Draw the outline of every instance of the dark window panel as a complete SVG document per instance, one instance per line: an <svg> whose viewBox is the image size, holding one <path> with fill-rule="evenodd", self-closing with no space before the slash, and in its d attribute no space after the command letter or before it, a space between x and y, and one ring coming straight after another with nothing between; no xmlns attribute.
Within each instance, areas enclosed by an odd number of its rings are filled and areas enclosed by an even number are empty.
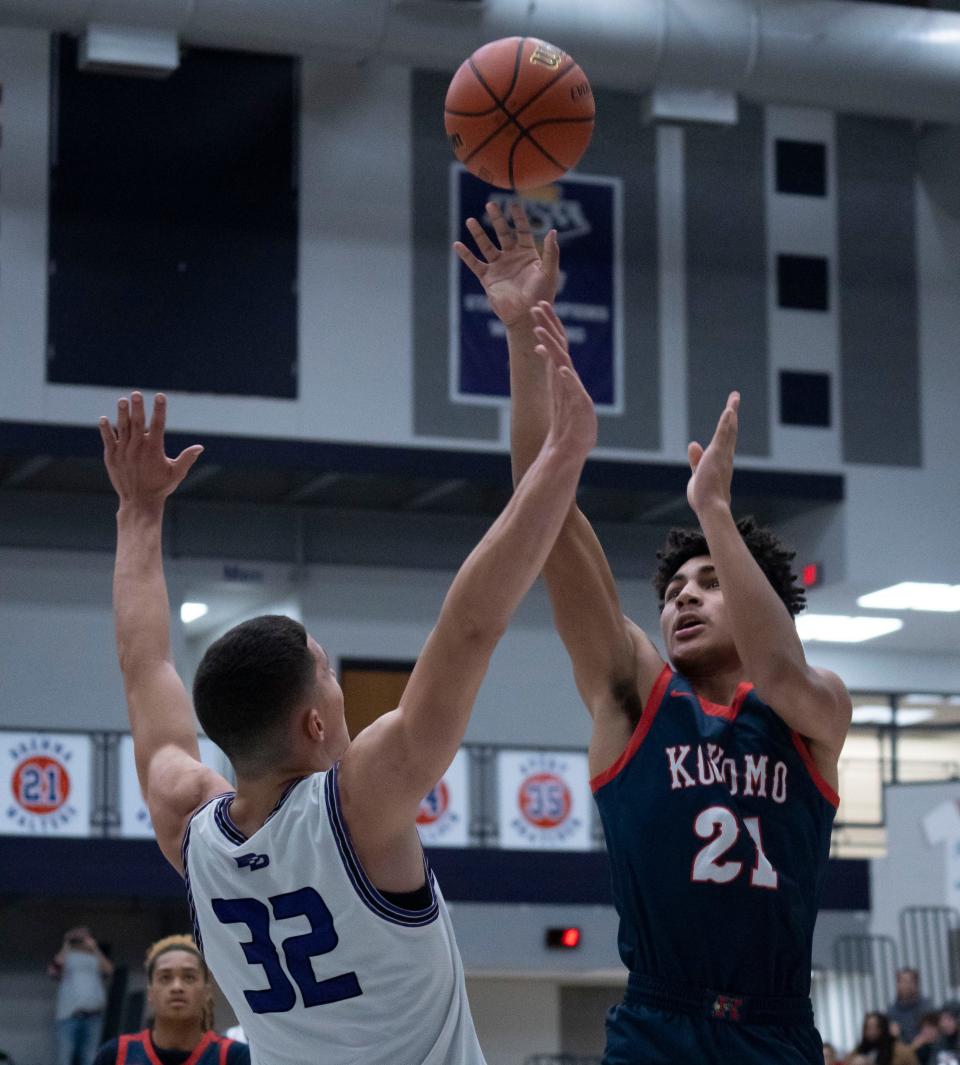
<svg viewBox="0 0 960 1065"><path fill-rule="evenodd" d="M826 145L822 143L777 139L775 148L776 162L776 189L778 193L823 197L827 195Z"/></svg>
<svg viewBox="0 0 960 1065"><path fill-rule="evenodd" d="M810 372L780 371L780 422L784 425L815 427L829 427L831 423L830 388L830 375L826 373Z"/></svg>
<svg viewBox="0 0 960 1065"><path fill-rule="evenodd" d="M179 69L163 80L78 71L75 39L60 37L55 68L55 146L50 191L49 381L291 398L297 395L297 275L298 207L296 189L297 64L293 58L204 49L185 49Z"/></svg>
<svg viewBox="0 0 960 1065"><path fill-rule="evenodd" d="M790 255L784 254L777 257L778 304L781 308L822 311L829 310L829 263L826 257Z"/></svg>

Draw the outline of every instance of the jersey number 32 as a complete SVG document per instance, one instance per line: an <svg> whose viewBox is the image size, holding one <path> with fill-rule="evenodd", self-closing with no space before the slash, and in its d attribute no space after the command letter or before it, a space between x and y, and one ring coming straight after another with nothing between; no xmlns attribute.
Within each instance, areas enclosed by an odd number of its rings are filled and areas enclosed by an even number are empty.
<svg viewBox="0 0 960 1065"><path fill-rule="evenodd" d="M210 900L215 914L222 924L242 923L248 927L252 938L241 945L248 963L262 967L269 983L268 988L243 991L248 1004L256 1014L287 1012L297 1004L296 983L306 1007L332 1003L361 995L362 991L355 973L349 972L319 981L314 976L312 958L334 951L339 941L329 909L314 888L306 887L296 891L273 896L269 900L273 918L277 920L306 916L311 928L310 932L283 939L281 946L286 964L284 968L270 934L271 912L261 900L251 898Z"/></svg>

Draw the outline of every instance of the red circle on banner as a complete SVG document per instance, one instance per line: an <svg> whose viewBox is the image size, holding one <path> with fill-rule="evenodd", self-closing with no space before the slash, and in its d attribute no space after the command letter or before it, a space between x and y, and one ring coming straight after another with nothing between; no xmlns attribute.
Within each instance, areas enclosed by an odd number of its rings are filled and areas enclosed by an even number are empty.
<svg viewBox="0 0 960 1065"><path fill-rule="evenodd" d="M541 772L529 776L521 783L518 794L518 803L522 814L528 822L538 828L548 829L557 827L567 820L571 810L572 802L570 791L564 779L556 774L548 772Z"/></svg>
<svg viewBox="0 0 960 1065"><path fill-rule="evenodd" d="M18 805L28 812L34 814L50 814L61 808L67 800L70 790L70 777L64 765L57 759L41 755L33 755L21 762L15 769L11 783L13 796Z"/></svg>
<svg viewBox="0 0 960 1065"><path fill-rule="evenodd" d="M439 820L449 807L449 791L443 779L421 801L416 819L417 825L430 825Z"/></svg>

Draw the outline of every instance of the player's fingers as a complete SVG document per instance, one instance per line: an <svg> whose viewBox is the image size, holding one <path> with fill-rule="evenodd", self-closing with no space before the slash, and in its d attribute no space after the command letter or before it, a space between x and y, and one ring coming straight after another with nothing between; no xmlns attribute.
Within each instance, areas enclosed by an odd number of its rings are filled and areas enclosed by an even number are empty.
<svg viewBox="0 0 960 1065"><path fill-rule="evenodd" d="M704 448L699 443L694 441L689 443L687 449L688 461L692 472L695 472L704 453Z"/></svg>
<svg viewBox="0 0 960 1065"><path fill-rule="evenodd" d="M180 477L182 479L199 458L204 449L202 445L192 445L181 452L173 462L174 469Z"/></svg>
<svg viewBox="0 0 960 1065"><path fill-rule="evenodd" d="M112 454L117 445L117 437L107 417L103 415L98 421L98 427L106 454Z"/></svg>
<svg viewBox="0 0 960 1065"><path fill-rule="evenodd" d="M541 256L544 270L550 276L555 278L559 270L559 249L557 233L556 229L551 229L547 234L544 242L542 255Z"/></svg>
<svg viewBox="0 0 960 1065"><path fill-rule="evenodd" d="M511 206L511 215L514 225L514 230L518 246L528 249L536 248L533 233L529 219L523 206L519 201L514 201Z"/></svg>
<svg viewBox="0 0 960 1065"><path fill-rule="evenodd" d="M145 406L142 393L135 391L131 394L130 413L130 437L131 443L139 444L142 440L145 432Z"/></svg>
<svg viewBox="0 0 960 1065"><path fill-rule="evenodd" d="M453 249L462 262L466 265L477 278L481 280L487 264L478 259L462 242L457 241L453 245Z"/></svg>
<svg viewBox="0 0 960 1065"><path fill-rule="evenodd" d="M167 405L164 393L157 393L154 400L152 414L149 426L149 434L151 438L159 441L161 448L165 429Z"/></svg>
<svg viewBox="0 0 960 1065"><path fill-rule="evenodd" d="M480 251L487 261L491 262L498 258L500 251L491 240L482 224L474 218L467 218L466 226Z"/></svg>
<svg viewBox="0 0 960 1065"><path fill-rule="evenodd" d="M567 340L565 329L554 308L547 300L540 300L534 309L535 313L535 319L552 333L561 344L566 346Z"/></svg>
<svg viewBox="0 0 960 1065"><path fill-rule="evenodd" d="M501 249L508 250L512 248L515 242L515 238L508 221L502 213L498 205L491 201L486 206L487 214L490 219L498 239Z"/></svg>
<svg viewBox="0 0 960 1065"><path fill-rule="evenodd" d="M130 436L130 420L129 401L126 397L122 397L118 402L117 421L117 431L118 441L121 445L125 445L129 442Z"/></svg>
<svg viewBox="0 0 960 1065"><path fill-rule="evenodd" d="M534 326L534 333L539 347L543 347L546 356L559 367L564 366L572 367L572 361L564 344L542 327Z"/></svg>

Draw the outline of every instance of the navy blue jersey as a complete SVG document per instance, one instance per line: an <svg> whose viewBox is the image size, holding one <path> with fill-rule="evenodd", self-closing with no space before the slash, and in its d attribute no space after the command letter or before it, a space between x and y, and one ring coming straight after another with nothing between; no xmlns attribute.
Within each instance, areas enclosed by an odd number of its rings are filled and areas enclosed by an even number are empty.
<svg viewBox="0 0 960 1065"><path fill-rule="evenodd" d="M163 1065L168 1061L175 1060L183 1065L249 1065L250 1059L248 1047L210 1031L206 1032L192 1052L166 1050L155 1047L151 1033L148 1029L135 1034L122 1035L101 1048L93 1065L99 1065L101 1060L109 1061L110 1065Z"/></svg>
<svg viewBox="0 0 960 1065"><path fill-rule="evenodd" d="M629 970L673 984L747 995L809 995L812 937L838 797L819 773L803 741L744 683L728 708L698 698L688 680L664 666L627 747L616 763L592 781L610 855L615 903L620 917L619 950Z"/></svg>

